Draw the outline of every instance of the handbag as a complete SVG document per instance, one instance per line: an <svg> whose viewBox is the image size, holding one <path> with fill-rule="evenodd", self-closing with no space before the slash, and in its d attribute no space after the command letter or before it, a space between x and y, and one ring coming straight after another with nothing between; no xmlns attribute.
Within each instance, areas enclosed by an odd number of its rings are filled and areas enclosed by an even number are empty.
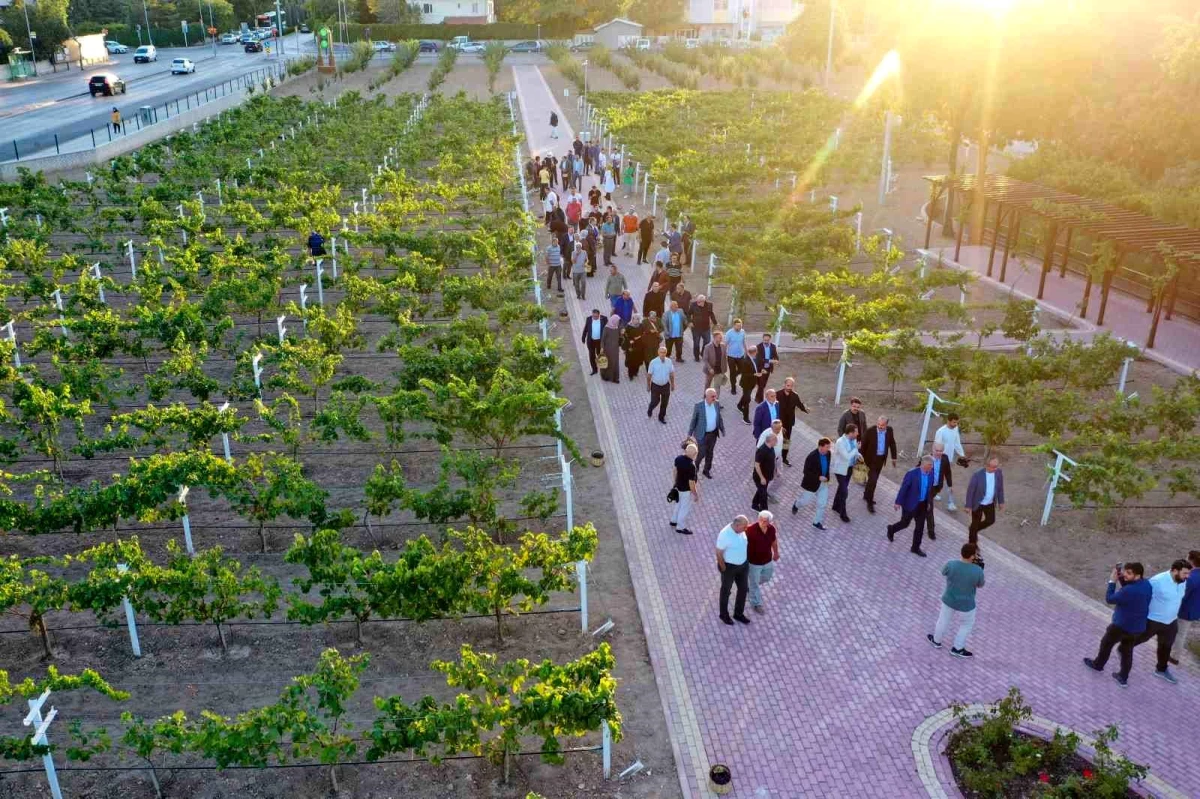
<svg viewBox="0 0 1200 799"><path fill-rule="evenodd" d="M678 502L680 497L678 489L673 486L669 491L667 495L667 502L669 503Z"/></svg>
<svg viewBox="0 0 1200 799"><path fill-rule="evenodd" d="M597 358L597 365L599 369L607 369L609 364L607 356L601 353Z"/></svg>
<svg viewBox="0 0 1200 799"><path fill-rule="evenodd" d="M869 470L866 464L858 461L853 468L852 473L852 479L855 484L864 484L868 481Z"/></svg>
<svg viewBox="0 0 1200 799"><path fill-rule="evenodd" d="M963 468L969 468L971 462L965 457L961 457L956 460L956 462L959 466Z"/></svg>

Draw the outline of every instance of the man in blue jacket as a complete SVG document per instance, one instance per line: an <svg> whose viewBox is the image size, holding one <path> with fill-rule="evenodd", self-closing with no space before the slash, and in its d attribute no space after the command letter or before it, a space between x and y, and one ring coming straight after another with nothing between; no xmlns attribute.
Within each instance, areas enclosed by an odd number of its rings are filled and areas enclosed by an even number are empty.
<svg viewBox="0 0 1200 799"><path fill-rule="evenodd" d="M909 470L905 475L895 500L895 508L901 511L901 520L887 527L887 539L893 542L895 533L908 527L909 523L915 523L912 541L911 552L921 557L927 556L920 546L923 538L927 512L934 485L932 470L932 457L922 456L918 467Z"/></svg>
<svg viewBox="0 0 1200 799"><path fill-rule="evenodd" d="M1179 629L1169 659L1172 664L1179 665L1180 661L1187 649L1189 639L1200 636L1200 550L1189 551L1188 560L1192 567L1190 574L1185 584L1185 591L1179 612Z"/></svg>
<svg viewBox="0 0 1200 799"><path fill-rule="evenodd" d="M1152 588L1148 582L1143 580L1144 568L1140 562L1124 563L1121 570L1114 568L1107 586L1106 603L1116 606L1111 620L1101 640L1098 655L1094 658L1084 658L1084 665L1097 672L1102 672L1114 646L1117 646L1120 660L1120 670L1111 674L1120 686L1125 687L1132 667L1133 649L1138 638L1145 632L1152 594ZM1118 580L1122 584L1118 589Z"/></svg>
<svg viewBox="0 0 1200 799"><path fill-rule="evenodd" d="M779 418L779 408L777 402L776 391L768 388L764 401L757 406L754 413L752 431L756 442L763 432L771 426L772 422Z"/></svg>

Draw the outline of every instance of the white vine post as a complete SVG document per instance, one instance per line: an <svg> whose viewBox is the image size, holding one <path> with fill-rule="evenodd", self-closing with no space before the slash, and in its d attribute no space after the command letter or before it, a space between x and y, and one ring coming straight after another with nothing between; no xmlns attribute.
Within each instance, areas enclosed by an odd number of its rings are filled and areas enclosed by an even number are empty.
<svg viewBox="0 0 1200 799"><path fill-rule="evenodd" d="M934 403L937 402L948 405L957 405L958 403L944 400L930 389L926 389L928 394L926 406L924 411L920 437L916 449L916 453L919 457L923 452L923 448L928 432L931 416L942 416L934 410Z"/></svg>
<svg viewBox="0 0 1200 799"><path fill-rule="evenodd" d="M716 263L716 258L715 254L710 254L707 272L707 286L706 295L710 297L712 296L712 281Z"/></svg>
<svg viewBox="0 0 1200 799"><path fill-rule="evenodd" d="M862 211L858 211L855 216L855 232L856 254L861 253L862 224L863 212Z"/></svg>
<svg viewBox="0 0 1200 799"><path fill-rule="evenodd" d="M836 213L838 206L838 197L834 195L829 195L830 213Z"/></svg>
<svg viewBox="0 0 1200 799"><path fill-rule="evenodd" d="M332 276L336 280L338 276L337 265L337 237L333 236L331 240Z"/></svg>
<svg viewBox="0 0 1200 799"><path fill-rule="evenodd" d="M222 432L221 434L223 447L223 452L226 462L232 464L229 436L228 432ZM225 401L218 409L218 413L223 413L230 409L230 405L229 401Z"/></svg>
<svg viewBox="0 0 1200 799"><path fill-rule="evenodd" d="M656 184L653 194L653 199L652 216L657 217L657 206L659 190L659 186L660 185Z"/></svg>
<svg viewBox="0 0 1200 799"><path fill-rule="evenodd" d="M14 364L17 369L21 368L21 363L17 345L13 321L11 320L5 324L3 329L7 332L8 337L13 346L13 354Z"/></svg>
<svg viewBox="0 0 1200 799"><path fill-rule="evenodd" d="M52 691L47 688L37 699L28 699L29 712L23 721L24 726L36 725L29 742L35 746L50 746L46 733L57 714L56 708L52 707L44 719L40 711ZM42 759L50 789L52 799L62 799L62 795L58 781L52 754L48 753L43 755Z"/></svg>
<svg viewBox="0 0 1200 799"><path fill-rule="evenodd" d="M651 170L647 169L643 181L643 198L642 202L643 206L646 204L647 200L648 184L650 176L650 171Z"/></svg>
<svg viewBox="0 0 1200 799"><path fill-rule="evenodd" d="M834 402L835 406L840 406L846 368L853 367L849 359L849 349L843 341L842 352L839 361L838 374Z"/></svg>
<svg viewBox="0 0 1200 799"><path fill-rule="evenodd" d="M612 744L610 724L606 719L602 721L602 757L603 775L604 779L609 779L611 770L611 746Z"/></svg>
<svg viewBox="0 0 1200 799"><path fill-rule="evenodd" d="M56 288L54 292L55 304L57 310L58 310L60 322L60 328L65 339L68 337L68 332L65 326L65 320L63 312L63 307L62 303L61 290Z"/></svg>
<svg viewBox="0 0 1200 799"><path fill-rule="evenodd" d="M218 201L219 206L223 205L223 199L222 195L221 182L218 177L215 182L217 191Z"/></svg>
<svg viewBox="0 0 1200 799"><path fill-rule="evenodd" d="M257 389L260 396L262 391L261 378L263 371L259 364L260 364L262 357L262 353L256 353L252 359L252 368L254 380Z"/></svg>
<svg viewBox="0 0 1200 799"><path fill-rule="evenodd" d="M1077 462L1057 450L1053 450L1056 458L1048 488L1047 495L1041 519L1040 526L1046 526L1050 517L1053 505L1053 500L1058 483L1060 479L1070 482L1071 477L1063 472L1064 463L1077 466Z"/></svg>
<svg viewBox="0 0 1200 799"><path fill-rule="evenodd" d="M122 605L125 612L130 640L131 648L135 657L140 658L142 655L133 608L127 596L122 596ZM118 572L123 575L128 572L128 566L124 563L118 563L117 568Z"/></svg>
<svg viewBox="0 0 1200 799"><path fill-rule="evenodd" d="M306 321L307 299L307 290L308 284L301 284L299 291L300 297L300 302L302 313L302 328L306 335L307 319Z"/></svg>
<svg viewBox="0 0 1200 799"><path fill-rule="evenodd" d="M102 275L99 261L92 264L92 268L93 275L98 284L98 295L99 299L102 304L107 304L102 281Z"/></svg>
<svg viewBox="0 0 1200 799"><path fill-rule="evenodd" d="M189 514L186 511L186 501L190 488L187 486L182 486L178 495L178 501L185 511L181 519L184 532L186 550L190 556L195 554L192 540Z"/></svg>
<svg viewBox="0 0 1200 799"><path fill-rule="evenodd" d="M323 271L323 259L317 259L315 267L316 282L318 293L318 298L319 304L323 307L323 283L322 279Z"/></svg>
<svg viewBox="0 0 1200 799"><path fill-rule="evenodd" d="M1125 388L1131 363L1134 361L1138 352L1138 346L1130 342L1126 341L1126 345L1131 348L1132 353L1127 357L1123 361L1117 392L1123 399L1125 396Z"/></svg>
<svg viewBox="0 0 1200 799"><path fill-rule="evenodd" d="M125 243L127 259L128 258L131 270L131 276L133 280L137 280L136 259L132 238Z"/></svg>
<svg viewBox="0 0 1200 799"><path fill-rule="evenodd" d="M277 325L278 337L280 345L283 345L285 341L287 329L283 322L286 320L286 314L277 317Z"/></svg>
<svg viewBox="0 0 1200 799"><path fill-rule="evenodd" d="M157 245L157 255L160 266L165 265L165 259L163 250L161 245Z"/></svg>
<svg viewBox="0 0 1200 799"><path fill-rule="evenodd" d="M7 207L2 207L4 208L0 208L0 224L2 224L4 228L7 228L8 222Z"/></svg>

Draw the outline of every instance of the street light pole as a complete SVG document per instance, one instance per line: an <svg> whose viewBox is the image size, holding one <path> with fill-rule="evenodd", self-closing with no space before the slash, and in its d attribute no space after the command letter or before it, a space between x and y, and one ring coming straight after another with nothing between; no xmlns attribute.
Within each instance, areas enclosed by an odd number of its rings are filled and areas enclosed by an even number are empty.
<svg viewBox="0 0 1200 799"><path fill-rule="evenodd" d="M825 73L825 87L828 91L831 79L832 57L835 22L836 0L830 0L830 16L828 40L827 51L827 59Z"/></svg>
<svg viewBox="0 0 1200 799"><path fill-rule="evenodd" d="M149 22L148 11L146 0L143 0L144 20L145 18L147 33L147 38L151 46L153 46L151 27Z"/></svg>
<svg viewBox="0 0 1200 799"><path fill-rule="evenodd" d="M37 67L37 59L32 32L29 19L28 10L28 0L22 3L27 30L27 34L30 46L30 53L33 66L34 76L38 76Z"/></svg>
<svg viewBox="0 0 1200 799"><path fill-rule="evenodd" d="M275 21L277 40L277 57L282 61L283 57L284 27L279 0L275 0L275 6L276 12Z"/></svg>

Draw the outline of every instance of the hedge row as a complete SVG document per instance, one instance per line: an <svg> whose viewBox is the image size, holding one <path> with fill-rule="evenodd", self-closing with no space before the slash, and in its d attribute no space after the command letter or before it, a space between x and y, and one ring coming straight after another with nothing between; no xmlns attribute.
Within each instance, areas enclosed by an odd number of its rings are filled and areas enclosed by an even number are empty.
<svg viewBox="0 0 1200 799"><path fill-rule="evenodd" d="M132 25L120 23L108 23L103 25L89 22L80 24L75 31L80 35L99 33L102 28L107 28L108 32L105 40L116 41L132 48L139 46L139 39L136 28ZM144 27L141 33L141 44L149 44L151 39L156 47L184 47L184 36L181 28L167 29L150 29L151 37L147 36L147 31ZM204 30L193 24L189 29L187 40L189 46L209 45L209 41Z"/></svg>
<svg viewBox="0 0 1200 799"><path fill-rule="evenodd" d="M348 24L348 34L352 41L364 36L364 29L369 29L369 37L373 40L401 41L411 39L423 39L445 41L461 35L469 36L471 40L521 40L538 38L538 28L537 24L511 23L497 23L489 25L402 24L377 23L368 25ZM553 26L544 24L540 27L542 39L561 38L573 38L574 26Z"/></svg>

